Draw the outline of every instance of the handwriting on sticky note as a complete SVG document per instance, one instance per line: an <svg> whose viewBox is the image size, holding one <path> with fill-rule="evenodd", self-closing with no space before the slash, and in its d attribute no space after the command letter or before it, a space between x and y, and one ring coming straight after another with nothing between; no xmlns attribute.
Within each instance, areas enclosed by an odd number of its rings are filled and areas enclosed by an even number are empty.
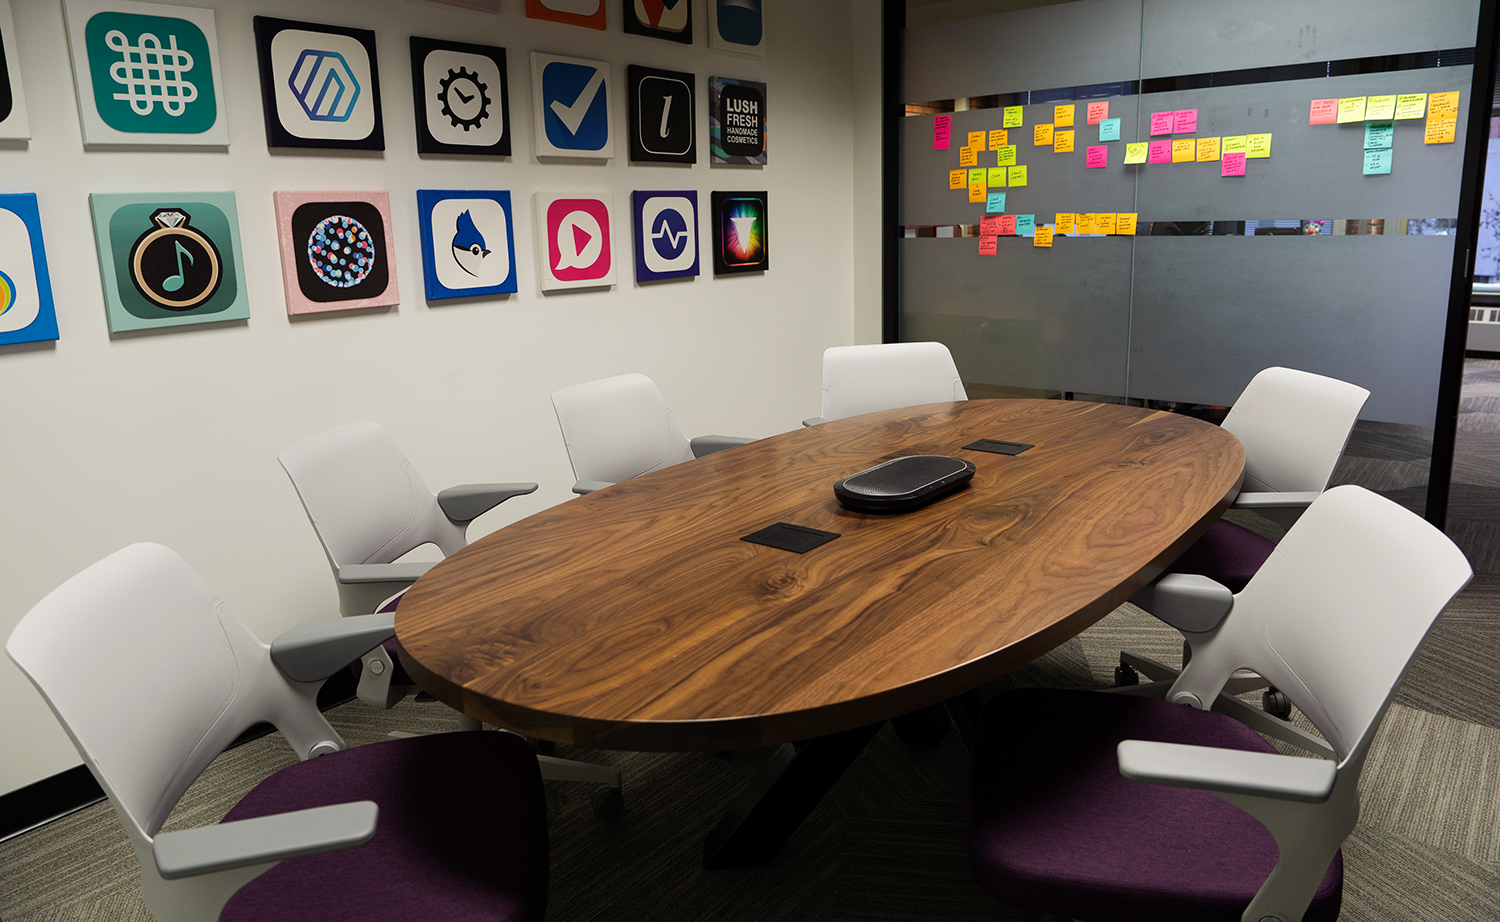
<svg viewBox="0 0 1500 922"><path fill-rule="evenodd" d="M1148 133L1152 136L1171 133L1175 115L1174 111L1151 113Z"/></svg>
<svg viewBox="0 0 1500 922"><path fill-rule="evenodd" d="M1054 108L1054 117L1053 122L1056 127L1070 127L1074 125L1075 111L1075 106L1071 104L1066 105L1056 105Z"/></svg>
<svg viewBox="0 0 1500 922"><path fill-rule="evenodd" d="M998 238L994 236L981 236L978 251L979 255L985 255L992 256L997 255L997 248Z"/></svg>
<svg viewBox="0 0 1500 922"><path fill-rule="evenodd" d="M1120 139L1120 118L1108 118L1102 120L1098 123L1099 127L1099 141L1116 141Z"/></svg>
<svg viewBox="0 0 1500 922"><path fill-rule="evenodd" d="M983 168L970 169L967 174L967 180L969 184L985 184L987 181L987 171L984 167Z"/></svg>
<svg viewBox="0 0 1500 922"><path fill-rule="evenodd" d="M1105 101L1089 102L1086 107L1086 123L1091 125L1098 124L1108 118L1109 108L1109 101Z"/></svg>
<svg viewBox="0 0 1500 922"><path fill-rule="evenodd" d="M1005 209L1006 193L1000 192L990 192L987 194L986 211L993 213L1003 212Z"/></svg>
<svg viewBox="0 0 1500 922"><path fill-rule="evenodd" d="M1035 230L1035 214L1026 214L1024 215L1016 215L1015 234L1022 236L1031 236Z"/></svg>
<svg viewBox="0 0 1500 922"><path fill-rule="evenodd" d="M1091 169L1103 168L1107 167L1107 156L1108 150L1107 146L1101 145L1087 147L1085 167Z"/></svg>
<svg viewBox="0 0 1500 922"><path fill-rule="evenodd" d="M1429 119L1456 119L1458 115L1458 109L1459 91L1433 93L1428 96L1428 110L1427 115Z"/></svg>
<svg viewBox="0 0 1500 922"><path fill-rule="evenodd" d="M995 167L986 169L986 182L988 186L998 187L1002 187L1006 185L1006 168L1002 167Z"/></svg>
<svg viewBox="0 0 1500 922"><path fill-rule="evenodd" d="M1424 92L1419 94L1401 94L1397 96L1396 108L1394 118L1398 120L1419 119L1426 115L1427 96Z"/></svg>
<svg viewBox="0 0 1500 922"><path fill-rule="evenodd" d="M1197 129L1198 109L1177 110L1174 114L1173 134L1195 133Z"/></svg>
<svg viewBox="0 0 1500 922"><path fill-rule="evenodd" d="M1390 120L1394 118L1397 97L1393 94L1383 96L1373 96L1367 97L1365 116L1366 120Z"/></svg>
<svg viewBox="0 0 1500 922"><path fill-rule="evenodd" d="M1338 104L1337 123L1346 123L1360 121L1364 119L1367 97L1362 97L1339 98Z"/></svg>
<svg viewBox="0 0 1500 922"><path fill-rule="evenodd" d="M1000 232L1001 235L1015 235L1017 226L1017 216L1013 215L1002 215L999 222Z"/></svg>
<svg viewBox="0 0 1500 922"><path fill-rule="evenodd" d="M1000 215L986 215L981 218L980 225L980 234L984 236L997 236L1000 232Z"/></svg>
<svg viewBox="0 0 1500 922"><path fill-rule="evenodd" d="M1034 246L1043 247L1052 247L1055 228L1045 226L1036 226L1034 232Z"/></svg>
<svg viewBox="0 0 1500 922"><path fill-rule="evenodd" d="M933 150L949 150L951 124L951 115L939 115L934 119L933 134Z"/></svg>
<svg viewBox="0 0 1500 922"><path fill-rule="evenodd" d="M988 132L988 150L995 151L1008 143L1008 132L1003 129L995 129Z"/></svg>
<svg viewBox="0 0 1500 922"><path fill-rule="evenodd" d="M1193 162L1195 158L1195 141L1191 139L1180 139L1171 141L1171 162L1175 163L1186 162Z"/></svg>
<svg viewBox="0 0 1500 922"><path fill-rule="evenodd" d="M1198 139L1196 149L1196 162L1210 162L1217 161L1220 156L1220 138L1216 137Z"/></svg>
<svg viewBox="0 0 1500 922"><path fill-rule="evenodd" d="M1057 234L1070 234L1074 233L1076 213L1056 213L1055 230Z"/></svg>
<svg viewBox="0 0 1500 922"><path fill-rule="evenodd" d="M1155 164L1170 163L1172 158L1172 142L1164 140L1149 142L1148 163Z"/></svg>
<svg viewBox="0 0 1500 922"><path fill-rule="evenodd" d="M1065 153L1074 151L1074 142L1075 132L1071 130L1054 131L1054 142L1053 147L1054 153Z"/></svg>
<svg viewBox="0 0 1500 922"><path fill-rule="evenodd" d="M1023 126L1023 106L1009 106L1004 108L1003 113L1003 126L1008 129Z"/></svg>
<svg viewBox="0 0 1500 922"><path fill-rule="evenodd" d="M1096 215L1093 213L1078 213L1075 224L1077 235L1092 235L1096 233Z"/></svg>
<svg viewBox="0 0 1500 922"><path fill-rule="evenodd" d="M977 165L977 150L966 146L960 149L960 165L966 167L972 167Z"/></svg>
<svg viewBox="0 0 1500 922"><path fill-rule="evenodd" d="M982 131L970 131L967 135L967 147L971 148L977 151L985 149L986 141L986 132Z"/></svg>
<svg viewBox="0 0 1500 922"><path fill-rule="evenodd" d="M987 196L987 190L986 185L982 182L969 184L969 203L981 203L985 201Z"/></svg>
<svg viewBox="0 0 1500 922"><path fill-rule="evenodd" d="M1221 148L1221 155L1225 155L1236 152L1243 153L1248 152L1248 136L1227 136L1223 138Z"/></svg>
<svg viewBox="0 0 1500 922"><path fill-rule="evenodd" d="M1424 143L1428 144L1441 143L1451 143L1455 141L1456 135L1456 120L1451 118L1441 119L1428 116L1424 138Z"/></svg>
<svg viewBox="0 0 1500 922"><path fill-rule="evenodd" d="M1116 215L1116 227L1115 231L1117 235L1127 235L1131 236L1136 235L1138 219L1138 213L1120 213Z"/></svg>
<svg viewBox="0 0 1500 922"><path fill-rule="evenodd" d="M1265 159L1271 156L1272 133L1268 133L1247 135L1248 148L1245 155L1250 159Z"/></svg>
<svg viewBox="0 0 1500 922"><path fill-rule="evenodd" d="M1393 144L1394 132L1394 122L1388 122L1367 122L1365 126L1364 148L1368 150L1380 148L1391 148Z"/></svg>
<svg viewBox="0 0 1500 922"><path fill-rule="evenodd" d="M1012 166L1016 164L1017 152L1017 146L1006 144L997 150L997 165L1002 166Z"/></svg>
<svg viewBox="0 0 1500 922"><path fill-rule="evenodd" d="M1234 177L1246 175L1246 153L1242 151L1222 153L1221 162L1221 177Z"/></svg>
<svg viewBox="0 0 1500 922"><path fill-rule="evenodd" d="M962 169L950 170L950 189L964 189L967 185L967 171Z"/></svg>
<svg viewBox="0 0 1500 922"><path fill-rule="evenodd" d="M1009 186L1025 186L1028 182L1028 167L1023 165L1009 167Z"/></svg>
<svg viewBox="0 0 1500 922"><path fill-rule="evenodd" d="M1128 143L1126 147L1126 155L1124 161L1127 164L1140 164L1146 162L1148 151L1148 143L1143 142L1139 143Z"/></svg>
<svg viewBox="0 0 1500 922"><path fill-rule="evenodd" d="M1095 213L1095 231L1099 234L1109 235L1115 233L1116 225L1116 215L1113 213Z"/></svg>
<svg viewBox="0 0 1500 922"><path fill-rule="evenodd" d="M1034 139L1034 146L1050 146L1053 142L1054 127L1052 123L1035 125L1033 129Z"/></svg>
<svg viewBox="0 0 1500 922"><path fill-rule="evenodd" d="M1366 150L1364 156L1363 175L1374 175L1389 174L1391 170L1393 150L1387 148Z"/></svg>
<svg viewBox="0 0 1500 922"><path fill-rule="evenodd" d="M1338 109L1338 99L1313 99L1311 103L1309 125L1335 124L1337 119Z"/></svg>

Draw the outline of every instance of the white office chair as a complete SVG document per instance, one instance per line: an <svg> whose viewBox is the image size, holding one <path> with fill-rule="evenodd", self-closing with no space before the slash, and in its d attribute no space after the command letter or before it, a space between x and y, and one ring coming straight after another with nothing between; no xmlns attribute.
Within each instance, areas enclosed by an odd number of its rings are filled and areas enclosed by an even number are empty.
<svg viewBox="0 0 1500 922"><path fill-rule="evenodd" d="M573 492L581 495L644 474L753 441L747 438L709 435L690 440L684 436L659 390L650 378L641 374L628 374L575 385L553 392L552 400L576 479Z"/></svg>
<svg viewBox="0 0 1500 922"><path fill-rule="evenodd" d="M821 399L822 416L803 421L806 426L876 411L939 402L967 400L967 394L948 348L938 341L832 347L824 351Z"/></svg>

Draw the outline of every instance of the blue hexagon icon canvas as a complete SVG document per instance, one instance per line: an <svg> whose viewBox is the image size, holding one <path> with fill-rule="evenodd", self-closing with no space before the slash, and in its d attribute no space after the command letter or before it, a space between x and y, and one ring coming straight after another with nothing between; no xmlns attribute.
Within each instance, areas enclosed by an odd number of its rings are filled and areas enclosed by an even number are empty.
<svg viewBox="0 0 1500 922"><path fill-rule="evenodd" d="M428 301L516 292L518 288L514 244L514 231L510 192L503 191L417 190L417 196L426 297Z"/></svg>
<svg viewBox="0 0 1500 922"><path fill-rule="evenodd" d="M37 199L34 194L0 194L0 345L56 340L59 336L40 223Z"/></svg>
<svg viewBox="0 0 1500 922"><path fill-rule="evenodd" d="M385 149L374 32L366 30L256 16L254 20L268 146L378 150Z"/></svg>

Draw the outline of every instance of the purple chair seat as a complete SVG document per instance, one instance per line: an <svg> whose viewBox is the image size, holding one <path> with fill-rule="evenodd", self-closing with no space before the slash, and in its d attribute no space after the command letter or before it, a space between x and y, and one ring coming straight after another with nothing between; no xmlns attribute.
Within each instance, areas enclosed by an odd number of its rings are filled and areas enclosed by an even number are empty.
<svg viewBox="0 0 1500 922"><path fill-rule="evenodd" d="M409 738L356 747L291 766L263 781L228 813L226 821L357 800L374 800L379 806L377 833L365 846L282 862L238 891L225 908L220 920L308 922L340 919L465 922L519 922L544 918L547 895L548 843L541 778L535 753L517 735L472 731Z"/></svg>
<svg viewBox="0 0 1500 922"><path fill-rule="evenodd" d="M1250 580L1271 555L1275 547L1274 543L1238 525L1220 519L1214 523L1206 533L1171 564L1165 572L1204 575L1219 582L1235 593L1242 591Z"/></svg>
<svg viewBox="0 0 1500 922"><path fill-rule="evenodd" d="M1120 775L1115 748L1124 738L1185 743L1251 751L1276 752L1260 735L1227 716L1153 699L1085 691L1026 689L999 694L986 709L975 735L970 800L970 860L978 884L1007 904L1093 922L1158 922L1180 920L1236 922L1275 864L1278 849L1271 834L1254 818L1208 792L1133 782ZM1341 906L1342 854L1335 855L1304 922L1333 922Z"/></svg>

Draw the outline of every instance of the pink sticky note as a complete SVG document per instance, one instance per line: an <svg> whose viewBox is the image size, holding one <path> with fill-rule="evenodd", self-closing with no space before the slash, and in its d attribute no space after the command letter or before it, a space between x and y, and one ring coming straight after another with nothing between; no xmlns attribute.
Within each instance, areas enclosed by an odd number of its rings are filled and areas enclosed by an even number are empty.
<svg viewBox="0 0 1500 922"><path fill-rule="evenodd" d="M1149 134L1152 136L1172 133L1175 112L1169 111L1152 113L1150 119L1150 127Z"/></svg>
<svg viewBox="0 0 1500 922"><path fill-rule="evenodd" d="M996 236L1001 233L1000 226L1000 215L986 215L981 217L980 228L980 232L982 236Z"/></svg>
<svg viewBox="0 0 1500 922"><path fill-rule="evenodd" d="M1171 141L1154 141L1149 143L1148 158L1148 163L1154 164L1159 163L1170 163L1172 159Z"/></svg>
<svg viewBox="0 0 1500 922"><path fill-rule="evenodd" d="M1187 109L1174 112L1174 122L1173 133L1179 134L1197 132L1198 109Z"/></svg>
<svg viewBox="0 0 1500 922"><path fill-rule="evenodd" d="M1002 215L996 216L998 220L999 235L1015 235L1016 231L1016 223L1017 219L1015 215Z"/></svg>
<svg viewBox="0 0 1500 922"><path fill-rule="evenodd" d="M1089 146L1086 151L1086 168L1103 168L1107 166L1107 146L1103 145Z"/></svg>
<svg viewBox="0 0 1500 922"><path fill-rule="evenodd" d="M933 136L933 150L948 150L951 130L951 115L939 115L934 119Z"/></svg>
<svg viewBox="0 0 1500 922"><path fill-rule="evenodd" d="M1311 101L1309 125L1335 124L1337 120L1338 99L1315 99Z"/></svg>
<svg viewBox="0 0 1500 922"><path fill-rule="evenodd" d="M1242 176L1246 175L1246 154L1241 151L1222 154L1221 167L1221 177Z"/></svg>
<svg viewBox="0 0 1500 922"><path fill-rule="evenodd" d="M1108 118L1109 105L1108 101L1088 102L1086 109L1086 123L1090 125L1098 124L1101 121Z"/></svg>
<svg viewBox="0 0 1500 922"><path fill-rule="evenodd" d="M997 255L997 237L993 236L981 236L978 251L979 255Z"/></svg>

